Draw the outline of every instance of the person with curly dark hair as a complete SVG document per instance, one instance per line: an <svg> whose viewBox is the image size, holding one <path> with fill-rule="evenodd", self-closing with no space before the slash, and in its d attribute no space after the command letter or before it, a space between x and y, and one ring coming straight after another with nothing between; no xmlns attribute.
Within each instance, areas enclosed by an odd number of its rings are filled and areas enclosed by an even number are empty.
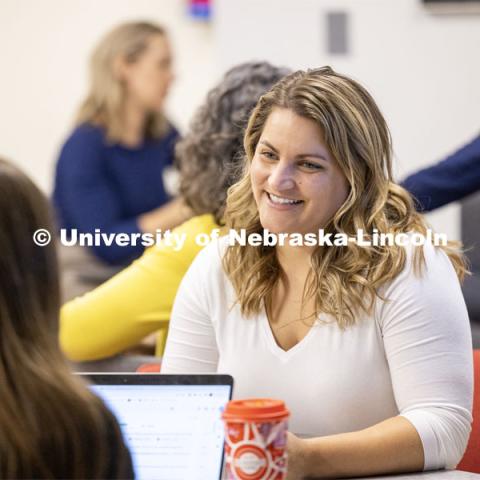
<svg viewBox="0 0 480 480"><path fill-rule="evenodd" d="M180 194L196 215L170 233L186 240L181 249L165 241L147 250L140 259L96 289L64 305L61 314L60 342L65 353L71 360L78 361L94 360L111 356L137 344L145 337L168 324L175 295L181 280L193 260L202 247L196 242L197 234L209 234L220 226L228 188L240 178L243 162L242 140L248 117L260 97L274 84L288 73L287 69L275 67L265 62L241 64L228 71L219 84L208 93L205 103L198 110L192 121L189 133L177 144L176 158L180 171ZM160 337L157 343L157 354L162 354L164 343Z"/></svg>

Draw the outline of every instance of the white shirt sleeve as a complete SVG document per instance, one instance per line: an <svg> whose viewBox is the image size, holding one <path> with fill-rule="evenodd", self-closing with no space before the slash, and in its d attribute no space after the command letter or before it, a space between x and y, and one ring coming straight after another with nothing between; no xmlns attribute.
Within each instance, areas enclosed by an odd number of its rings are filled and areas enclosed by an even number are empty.
<svg viewBox="0 0 480 480"><path fill-rule="evenodd" d="M400 414L411 422L418 432L423 445L425 459L424 470L445 468L453 469L462 458L470 434L472 418L473 382L472 343L467 311L454 269L445 253L429 244L424 247L426 264L420 277L413 274L411 258L407 258L406 269L382 292L388 300L381 303L376 317L381 329L395 397Z"/></svg>
<svg viewBox="0 0 480 480"><path fill-rule="evenodd" d="M414 275L409 251L405 269L380 292L388 300L376 302L375 319L383 339L380 354L384 352L387 360L397 409L392 409L410 421L416 429L423 444L425 459L424 470L454 468L461 459L469 437L472 419L473 381L472 344L467 312L457 277L447 256L441 251L427 244L424 249L426 263L420 276ZM218 244L213 243L200 252L183 279L173 307L166 349L162 365L162 373L216 373L219 360L219 344L223 349L235 332L235 328L223 329L214 322L223 320L227 311L225 276L222 269ZM260 338L252 337L258 343L248 348L266 349ZM242 371L244 359L238 358L238 367ZM352 352L344 352L352 357L352 370L355 359ZM238 318L238 329L246 328Z"/></svg>
<svg viewBox="0 0 480 480"><path fill-rule="evenodd" d="M171 316L167 341L161 369L162 373L182 374L201 373L212 373L216 372L218 360L218 351L214 329L212 324L210 308L213 284L218 280L213 273L211 249L217 246L212 244L203 249L197 256L182 280L176 296Z"/></svg>

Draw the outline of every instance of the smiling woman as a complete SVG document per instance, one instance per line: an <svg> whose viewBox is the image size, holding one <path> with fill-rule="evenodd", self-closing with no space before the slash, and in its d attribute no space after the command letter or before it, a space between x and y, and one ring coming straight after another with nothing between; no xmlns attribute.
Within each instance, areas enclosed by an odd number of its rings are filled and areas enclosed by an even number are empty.
<svg viewBox="0 0 480 480"><path fill-rule="evenodd" d="M315 122L299 115L287 108L275 108L267 118L253 158L250 173L254 198L257 205L262 226L273 232L302 233L313 232L326 223L344 202L347 197L349 189L345 176L331 154L322 137L322 133ZM292 132L291 136L285 137L285 131Z"/></svg>
<svg viewBox="0 0 480 480"><path fill-rule="evenodd" d="M290 431L312 437L305 441L290 433L288 478L346 477L453 467L461 460L470 432L472 397L472 347L468 319L458 280L465 272L462 254L454 243L436 247L427 241L424 246L344 244L304 246L280 245L229 245L227 236L199 253L183 280L176 297L162 369L162 373L223 372L234 375L236 397L271 397L284 400L291 411ZM288 75L260 99L249 120L244 139L246 158L243 178L229 189L225 218L227 227L250 234L266 232L308 235L319 231L355 237L360 229L367 234L427 235L425 220L415 212L410 195L392 180L390 131L372 97L355 81L327 67Z"/></svg>

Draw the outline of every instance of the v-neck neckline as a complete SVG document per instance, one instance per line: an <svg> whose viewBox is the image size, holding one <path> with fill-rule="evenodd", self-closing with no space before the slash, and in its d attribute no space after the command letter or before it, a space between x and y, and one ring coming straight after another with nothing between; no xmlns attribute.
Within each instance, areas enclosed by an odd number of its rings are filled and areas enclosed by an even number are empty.
<svg viewBox="0 0 480 480"><path fill-rule="evenodd" d="M303 350L308 343L315 332L315 327L318 326L318 319L316 319L304 337L297 343L287 350L285 350L278 344L271 327L266 310L265 303L262 301L262 307L259 315L267 343L272 353L283 361L287 361L289 359L299 351Z"/></svg>

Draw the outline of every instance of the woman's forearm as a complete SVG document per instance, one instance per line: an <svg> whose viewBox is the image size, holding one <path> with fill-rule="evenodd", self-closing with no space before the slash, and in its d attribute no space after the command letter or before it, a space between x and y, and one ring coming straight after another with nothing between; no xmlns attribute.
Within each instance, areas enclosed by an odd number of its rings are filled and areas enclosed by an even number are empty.
<svg viewBox="0 0 480 480"><path fill-rule="evenodd" d="M397 416L384 421L361 431L303 440L300 456L304 457L300 461L303 466L303 478L323 478L361 476L390 473L422 471L424 466L424 456L422 442L414 426L405 417Z"/></svg>

